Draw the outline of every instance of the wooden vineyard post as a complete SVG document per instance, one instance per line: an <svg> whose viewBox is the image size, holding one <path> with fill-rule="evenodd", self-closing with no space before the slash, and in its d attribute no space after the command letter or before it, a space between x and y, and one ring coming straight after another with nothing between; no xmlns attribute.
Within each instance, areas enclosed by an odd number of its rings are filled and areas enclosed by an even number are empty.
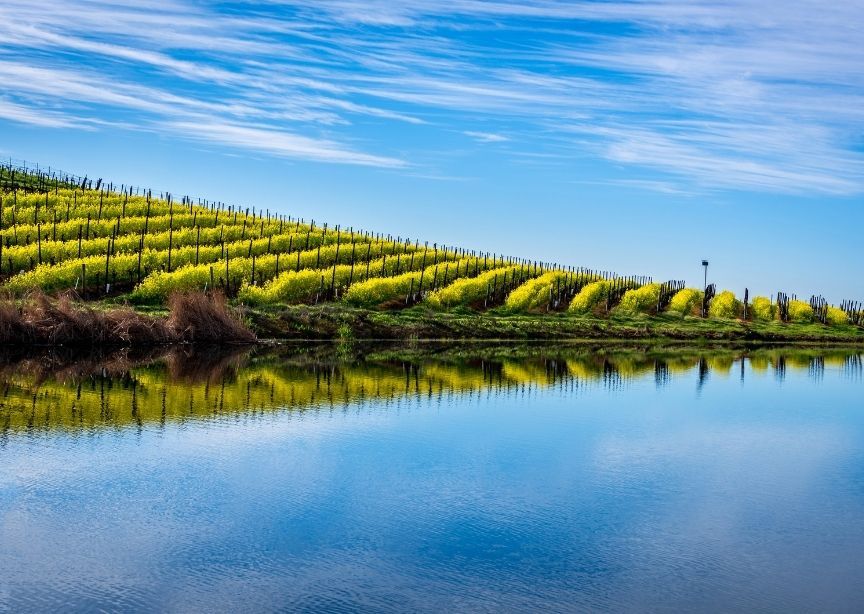
<svg viewBox="0 0 864 614"><path fill-rule="evenodd" d="M110 291L109 277L109 264L111 252L112 241L109 237L108 241L106 253L105 270L105 274L106 294Z"/></svg>
<svg viewBox="0 0 864 614"><path fill-rule="evenodd" d="M229 252L226 246L225 253L225 273L226 271L225 280L225 288L226 296L230 296L230 287L229 264Z"/></svg>
<svg viewBox="0 0 864 614"><path fill-rule="evenodd" d="M367 244L366 267L364 281L369 279L369 275L371 262L370 258L371 256L371 248L372 246L371 241Z"/></svg>
<svg viewBox="0 0 864 614"><path fill-rule="evenodd" d="M197 225L196 245L195 258L195 265L197 266L199 263L199 255L200 239L201 229L200 225Z"/></svg>
<svg viewBox="0 0 864 614"><path fill-rule="evenodd" d="M137 262L137 281L140 285L142 279L141 275L142 255L144 247L144 234L142 230L142 234L139 241L139 246Z"/></svg>
<svg viewBox="0 0 864 614"><path fill-rule="evenodd" d="M350 263L350 268L348 286L349 288L353 283L354 270L355 262L355 258L356 244L352 237L352 247Z"/></svg>
<svg viewBox="0 0 864 614"><path fill-rule="evenodd" d="M38 262L41 266L42 263L41 242L41 222L37 226L37 250Z"/></svg>
<svg viewBox="0 0 864 614"><path fill-rule="evenodd" d="M151 194L148 189L146 200L146 207L144 229L144 234L147 234L149 226L149 222L151 207Z"/></svg>
<svg viewBox="0 0 864 614"><path fill-rule="evenodd" d="M86 300L87 279L86 276L86 264L82 263L81 266L82 291L82 298ZM10 262L11 265L11 259Z"/></svg>
<svg viewBox="0 0 864 614"><path fill-rule="evenodd" d="M170 274L172 267L172 246L173 232L173 228L169 226L169 244L168 248L167 269Z"/></svg>

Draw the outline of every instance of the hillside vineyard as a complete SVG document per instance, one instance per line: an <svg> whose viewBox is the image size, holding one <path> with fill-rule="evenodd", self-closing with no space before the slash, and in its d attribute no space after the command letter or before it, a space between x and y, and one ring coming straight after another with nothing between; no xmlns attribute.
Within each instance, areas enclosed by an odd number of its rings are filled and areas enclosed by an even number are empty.
<svg viewBox="0 0 864 614"><path fill-rule="evenodd" d="M89 300L120 296L137 304L163 304L172 293L217 290L242 303L254 305L305 304L340 302L364 308L395 309L419 305L434 309L464 308L522 313L562 312L601 316L613 311L654 314L664 312L705 317L808 322L818 321L829 325L862 324L861 305L850 300L835 308L816 295L806 302L779 292L775 297L738 298L733 292L685 288L683 281L654 282L650 277L631 276L510 257L301 220L290 216L171 195L69 176L22 170L9 166L0 173L0 274L3 289L17 297L34 290L52 293L72 291Z"/></svg>

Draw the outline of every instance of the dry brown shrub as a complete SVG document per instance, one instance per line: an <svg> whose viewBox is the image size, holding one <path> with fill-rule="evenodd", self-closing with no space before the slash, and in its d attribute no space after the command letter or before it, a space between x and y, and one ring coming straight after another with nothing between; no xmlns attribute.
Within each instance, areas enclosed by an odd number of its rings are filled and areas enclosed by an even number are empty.
<svg viewBox="0 0 864 614"><path fill-rule="evenodd" d="M241 322L228 306L225 296L220 291L208 294L198 293L174 293L169 299L170 315L166 323L180 341L201 343L228 344L253 343L256 339L255 335Z"/></svg>
<svg viewBox="0 0 864 614"><path fill-rule="evenodd" d="M0 296L0 345L70 345L109 346L116 345L149 346L180 342L223 344L251 343L255 341L255 335L243 325L228 305L224 295L217 293L206 295L202 293L179 294L172 296L169 302L171 312L169 318L158 318L141 314L127 306L98 309L89 306L73 295L65 294L52 298L40 292L34 292L23 299L20 304L12 296Z"/></svg>

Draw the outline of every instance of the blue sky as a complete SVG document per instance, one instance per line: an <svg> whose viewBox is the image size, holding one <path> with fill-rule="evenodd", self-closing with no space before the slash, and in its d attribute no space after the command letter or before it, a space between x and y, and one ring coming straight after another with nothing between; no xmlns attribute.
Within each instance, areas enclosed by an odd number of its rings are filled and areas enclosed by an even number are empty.
<svg viewBox="0 0 864 614"><path fill-rule="evenodd" d="M700 258L711 259L711 280L738 292L824 293L831 301L864 297L864 209L864 2L573 2L312 0L246 3L43 0L3 0L0 11L0 154L87 174L405 236L550 261L701 283Z"/></svg>

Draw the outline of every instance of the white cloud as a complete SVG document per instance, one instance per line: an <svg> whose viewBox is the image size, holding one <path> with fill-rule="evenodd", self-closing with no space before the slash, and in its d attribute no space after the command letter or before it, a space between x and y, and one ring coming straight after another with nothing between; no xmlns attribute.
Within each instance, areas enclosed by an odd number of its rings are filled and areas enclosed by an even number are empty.
<svg viewBox="0 0 864 614"><path fill-rule="evenodd" d="M503 135L494 133L473 131L465 131L464 134L482 143L492 143L505 142L510 140L509 138Z"/></svg>
<svg viewBox="0 0 864 614"><path fill-rule="evenodd" d="M864 157L860 127L864 121L864 47L859 43L864 4L860 0L829 4L800 0L775 5L762 0L602 2L471 0L436 3L420 0L289 0L260 4L254 12L222 14L215 5L184 0L125 2L94 0L5 0L0 7L0 77L5 85L0 117L48 127L93 126L105 121L131 122L154 132L184 125L183 136L271 154L321 161L393 167L432 159L421 140L403 134L402 127L460 132L482 143L504 142L504 131L518 130L521 149L535 154L565 157L591 155L619 165L665 173L675 185L801 193L854 194L864 191ZM450 169L435 159L428 174L450 175ZM586 21L606 24L600 31L585 27ZM488 131L471 130L480 120ZM196 136L190 128L194 123L203 126Z"/></svg>
<svg viewBox="0 0 864 614"><path fill-rule="evenodd" d="M59 128L64 127L81 127L81 123L73 118L61 114L44 111L35 111L27 107L8 101L0 99L0 117L16 122L34 125L44 127Z"/></svg>
<svg viewBox="0 0 864 614"><path fill-rule="evenodd" d="M326 162L395 168L406 166L405 162L397 159L366 154L349 150L334 142L306 137L281 131L273 127L258 126L254 127L204 121L197 122L187 121L171 121L166 127L183 133L190 138L227 144L252 150L268 152L277 155Z"/></svg>

